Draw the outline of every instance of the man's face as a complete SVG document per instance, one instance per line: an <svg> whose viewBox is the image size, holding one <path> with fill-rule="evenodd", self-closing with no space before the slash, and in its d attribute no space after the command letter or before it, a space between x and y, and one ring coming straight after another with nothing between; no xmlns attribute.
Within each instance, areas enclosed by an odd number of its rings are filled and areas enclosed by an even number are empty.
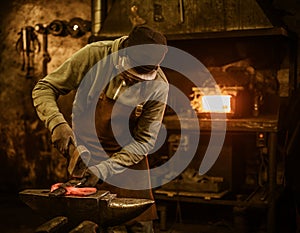
<svg viewBox="0 0 300 233"><path fill-rule="evenodd" d="M135 81L145 81L154 80L156 76L157 72L157 70L155 69L147 73L138 73L134 67L134 65L131 59L127 56L123 56L119 58L119 69L121 69L122 74L125 79Z"/></svg>

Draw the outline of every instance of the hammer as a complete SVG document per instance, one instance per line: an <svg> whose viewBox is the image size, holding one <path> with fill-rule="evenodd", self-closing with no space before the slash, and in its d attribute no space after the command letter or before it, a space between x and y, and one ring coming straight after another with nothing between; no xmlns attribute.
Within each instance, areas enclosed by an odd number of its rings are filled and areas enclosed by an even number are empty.
<svg viewBox="0 0 300 233"><path fill-rule="evenodd" d="M86 147L82 145L77 146L77 148L72 142L69 146L69 152L66 156L68 160L68 167L67 169L72 178L71 180L65 183L61 184L58 188L54 190L49 193L49 196L61 196L65 194L67 190L65 189L70 186L75 187L76 187L80 185L86 181L86 179L84 175L88 167L87 164L88 164L91 157L90 153Z"/></svg>
<svg viewBox="0 0 300 233"><path fill-rule="evenodd" d="M69 147L69 156L68 171L72 178L83 178L84 175L88 167L87 164L89 163L91 156L90 152L89 151L86 147L82 145L76 146L74 144L70 144Z"/></svg>

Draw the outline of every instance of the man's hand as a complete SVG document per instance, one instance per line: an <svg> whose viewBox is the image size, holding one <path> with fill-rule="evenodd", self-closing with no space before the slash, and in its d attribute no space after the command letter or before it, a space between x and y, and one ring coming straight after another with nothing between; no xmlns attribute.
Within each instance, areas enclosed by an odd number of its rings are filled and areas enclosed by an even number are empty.
<svg viewBox="0 0 300 233"><path fill-rule="evenodd" d="M100 174L98 169L94 166L93 166L89 168L88 169L85 174L84 176L86 179L86 181L80 186L88 187L92 187L96 186L96 184L104 182L100 179L99 178Z"/></svg>
<svg viewBox="0 0 300 233"><path fill-rule="evenodd" d="M69 145L71 144L75 145L75 139L73 131L70 126L66 123L62 123L64 124L60 124L55 127L52 133L51 139L53 144L55 148L57 148L59 152L63 154L64 156L68 156L69 151Z"/></svg>

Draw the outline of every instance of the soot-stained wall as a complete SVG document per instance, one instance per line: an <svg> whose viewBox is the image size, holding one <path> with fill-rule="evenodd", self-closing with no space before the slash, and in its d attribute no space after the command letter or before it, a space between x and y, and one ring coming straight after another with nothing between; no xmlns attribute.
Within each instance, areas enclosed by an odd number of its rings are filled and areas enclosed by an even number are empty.
<svg viewBox="0 0 300 233"><path fill-rule="evenodd" d="M21 29L30 26L34 26L39 23L48 25L54 20L63 20L68 21L75 17L79 17L85 20L90 20L91 16L91 11L90 0L65 0L61 1L57 0L50 1L44 0L13 0L11 1L1 1L0 12L1 23L0 34L0 108L0 191L17 191L24 188L31 187L43 187L47 188L52 182L65 179L66 174L65 163L65 159L56 152L51 146L49 134L42 122L38 119L32 104L31 93L32 89L38 80L43 77L42 71L43 49L43 39L42 34L36 33L39 42L41 47L41 51L34 54L33 63L33 73L32 77L26 78L26 67L22 71L23 59L23 54L16 50L16 45L19 38ZM74 38L69 35L64 37L59 37L48 34L48 49L51 59L47 67L48 73L52 71L77 50L87 44L89 33L79 38ZM64 102L71 102L68 96L61 100L62 106L64 106ZM69 115L70 109L64 109ZM39 44L36 40L36 47Z"/></svg>

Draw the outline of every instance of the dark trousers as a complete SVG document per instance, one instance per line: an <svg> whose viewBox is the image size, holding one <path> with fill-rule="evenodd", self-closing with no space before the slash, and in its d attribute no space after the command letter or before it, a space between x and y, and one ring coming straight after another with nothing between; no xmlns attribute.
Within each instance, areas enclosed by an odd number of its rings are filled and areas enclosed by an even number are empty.
<svg viewBox="0 0 300 233"><path fill-rule="evenodd" d="M139 221L141 222L136 222L132 224L128 225L124 226L126 225L111 227L110 227L107 229L102 229L101 228L100 233L154 233L153 225L153 221Z"/></svg>
<svg viewBox="0 0 300 233"><path fill-rule="evenodd" d="M130 233L154 233L153 226L153 221L139 221L141 222L137 222L129 226L126 226L127 232Z"/></svg>

